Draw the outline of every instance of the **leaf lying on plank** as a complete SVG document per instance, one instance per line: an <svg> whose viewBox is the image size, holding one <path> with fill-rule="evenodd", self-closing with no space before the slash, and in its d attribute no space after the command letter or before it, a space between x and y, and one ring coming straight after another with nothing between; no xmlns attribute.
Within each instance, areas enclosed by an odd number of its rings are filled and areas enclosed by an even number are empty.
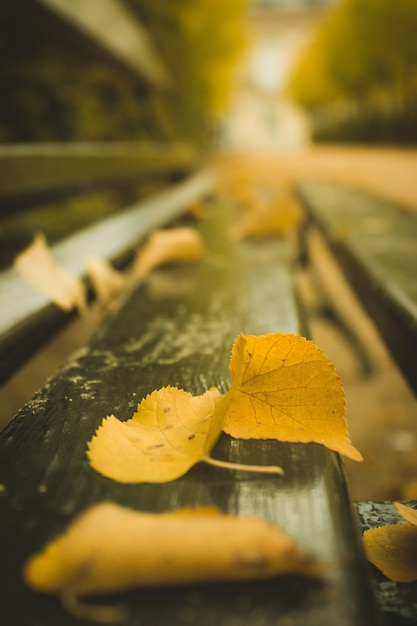
<svg viewBox="0 0 417 626"><path fill-rule="evenodd" d="M154 232L137 254L132 266L128 271L123 273L114 269L112 265L106 261L94 258L85 259L84 263L101 306L110 310L118 305L141 281L145 280L152 271L162 265L191 263L200 259L203 254L203 245L201 237L196 229L189 227L179 227Z"/></svg>
<svg viewBox="0 0 417 626"><path fill-rule="evenodd" d="M200 259L203 254L203 245L201 237L196 229L189 227L179 227L154 232L140 251L131 269L125 273L118 272L107 260L91 257L84 259L84 265L100 304L104 306L122 292L135 286L139 281L144 280L151 271L161 265L171 263L189 263ZM23 278L35 288L46 295L61 308L68 311L76 308L83 312L86 308L86 290L83 280L73 275L54 260L43 234L38 234L31 245L15 258L14 265Z"/></svg>
<svg viewBox="0 0 417 626"><path fill-rule="evenodd" d="M270 234L281 235L294 228L300 223L303 218L303 214L300 207L292 197L288 196L266 202L259 201L259 200L247 205L243 211L240 219L234 228L232 233L236 238L241 239L247 237L259 237Z"/></svg>
<svg viewBox="0 0 417 626"><path fill-rule="evenodd" d="M113 416L105 418L88 445L87 455L91 466L100 473L119 482L131 483L171 481L186 473L192 466L201 461L215 465L230 466L236 469L251 469L246 466L235 464L229 464L211 459L209 455L221 432L224 419L241 383L244 368L237 367L231 388L227 394L221 395L215 387L200 396L194 396L183 390L172 387L163 388L153 392L141 401L136 412L130 420L123 422ZM263 471L282 472L280 468L257 468ZM244 349L245 342L241 341L241 349Z"/></svg>
<svg viewBox="0 0 417 626"><path fill-rule="evenodd" d="M327 356L314 343L296 335L278 333L262 336L245 336L245 348L242 348L243 335L238 338L233 348L230 366L232 373L239 367L243 357L245 370L239 392L234 399L223 426L223 430L234 438L276 439L282 441L319 443L356 461L362 461L362 456L350 443L345 416L346 405L343 386Z"/></svg>
<svg viewBox="0 0 417 626"><path fill-rule="evenodd" d="M241 517L221 513L215 509L190 509L156 514L133 511L112 503L105 502L91 507L74 520L65 533L29 559L24 568L24 577L28 585L38 591L61 595L66 605L75 609L89 606L76 603L78 599L89 594L105 594L143 587L153 587L235 580L261 579L289 573L313 575L321 572L321 566L308 558L294 542L275 526L256 516ZM94 609L91 604L90 611L95 618Z"/></svg>
<svg viewBox="0 0 417 626"><path fill-rule="evenodd" d="M172 263L181 263L199 260L203 254L203 245L201 237L196 229L189 227L180 227L171 229L154 231L147 242L139 252L136 260L132 269L131 274L135 279L139 280L147 276L152 269L163 264Z"/></svg>
<svg viewBox="0 0 417 626"><path fill-rule="evenodd" d="M47 296L58 306L64 310L69 311L75 308L84 311L86 304L85 288L82 281L73 275L55 261L52 256L44 235L39 233L27 248L15 258L14 263L15 267L22 277L35 288Z"/></svg>
<svg viewBox="0 0 417 626"><path fill-rule="evenodd" d="M406 522L378 527L365 532L363 538L367 558L374 565L387 577L397 582L411 582L417 580L417 510L399 503L394 503L395 507Z"/></svg>
<svg viewBox="0 0 417 626"><path fill-rule="evenodd" d="M119 295L126 283L126 277L123 273L116 270L111 263L102 259L94 257L88 257L84 259L84 265L91 281L93 290L97 297L99 304L105 305Z"/></svg>
<svg viewBox="0 0 417 626"><path fill-rule="evenodd" d="M101 474L121 482L163 482L176 479L200 461L233 468L282 474L282 469L277 467L243 466L239 464L229 464L210 458L210 453L222 430L236 438L277 439L283 441L318 442L355 460L362 460L361 454L350 443L344 416L345 399L342 385L327 357L313 344L302 337L277 333L264 336L240 335L234 344L230 366L232 373L232 384L229 393L222 395L214 387L202 396L193 396L185 391L170 387L152 392L138 406L138 410L130 420L122 422L113 415L105 419L88 445L87 456L92 467Z"/></svg>
<svg viewBox="0 0 417 626"><path fill-rule="evenodd" d="M130 420L123 422L111 415L104 420L89 444L87 455L92 467L100 473L120 482L164 482L173 480L187 472L196 463L204 459L208 452L208 436L210 427L213 428L212 418L221 399L219 392L214 387L203 395L194 397L190 394L177 388L167 387L149 394L138 406L137 411Z"/></svg>

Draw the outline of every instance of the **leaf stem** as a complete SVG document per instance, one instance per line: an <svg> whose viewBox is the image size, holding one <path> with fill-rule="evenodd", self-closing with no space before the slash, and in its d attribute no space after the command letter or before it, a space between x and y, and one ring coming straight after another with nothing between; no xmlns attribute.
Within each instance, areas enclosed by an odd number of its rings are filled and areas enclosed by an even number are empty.
<svg viewBox="0 0 417 626"><path fill-rule="evenodd" d="M225 461L214 459L209 456L204 456L201 460L206 463L210 465L227 469L237 471L242 471L264 473L268 474L283 475L284 471L281 467L277 466L270 466L254 465L237 463Z"/></svg>
<svg viewBox="0 0 417 626"><path fill-rule="evenodd" d="M70 592L63 592L61 595L61 601L64 608L71 614L82 619L96 621L105 624L117 624L125 621L127 614L125 608L118 606L106 606L94 604L90 604L87 602L83 602L74 594Z"/></svg>

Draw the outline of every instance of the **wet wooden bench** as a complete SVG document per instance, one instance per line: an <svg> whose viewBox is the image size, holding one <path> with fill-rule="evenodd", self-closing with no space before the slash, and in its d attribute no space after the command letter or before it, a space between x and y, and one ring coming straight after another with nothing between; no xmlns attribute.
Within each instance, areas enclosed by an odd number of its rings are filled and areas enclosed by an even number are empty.
<svg viewBox="0 0 417 626"><path fill-rule="evenodd" d="M202 585L132 592L114 599L130 609L125 624L197 626L370 626L380 623L360 542L356 514L349 499L340 456L318 445L233 439L223 434L212 455L225 461L285 466L285 477L264 476L198 464L182 478L166 484L118 484L97 474L87 464L86 445L105 415L113 413L123 420L130 418L142 396L165 385L174 385L198 395L213 385L226 392L230 384L228 362L233 340L242 332L258 335L271 332L308 333L293 279L291 253L282 239L232 243L227 235L234 208L216 194L216 182L212 173L195 171L184 179L195 157L172 146L157 148L140 163L140 147L119 146L97 147L38 147L32 150L32 166L18 168L26 148L12 147L2 154L8 173L3 180L5 207L17 207L28 192L56 198L57 189L84 186L88 150L94 166L86 182L106 180L117 171L118 182L131 175L133 169L151 179L157 171L183 177L170 188L138 200L110 218L103 219L51 247L55 259L75 274L81 274L80 261L85 250L119 264L128 262L132 249L155 229L177 222L193 200L211 194L211 209L198 225L207 253L196 265L159 269L132 293L123 306L106 320L88 342L75 352L20 411L0 435L0 571L1 591L0 622L16 626L70 626L84 622L64 611L58 599L33 592L22 581L22 568L26 559L65 528L74 516L93 503L109 500L140 510L160 512L187 506L214 506L225 512L258 515L283 528L313 557L341 565L316 579L291 576L259 582ZM0 275L3 311L0 332L1 371L4 379L70 317L29 286L9 268ZM55 25L64 21L66 33L85 40L86 30L77 28L77 12L55 14L57 6L70 10L70 2L39 1L21 3L25 11L35 9L34 20L45 11ZM118 55L104 42L106 56ZM36 168L50 160L41 177ZM43 179L42 189L32 187Z"/></svg>
<svg viewBox="0 0 417 626"><path fill-rule="evenodd" d="M260 334L276 331L306 333L295 296L291 270L291 257L284 241L274 239L257 243L231 243L227 235L232 208L216 200L216 206L200 226L209 255L196 267L164 269L136 291L122 309L104 324L90 343L72 357L49 383L22 410L1 436L1 497L4 550L4 572L8 574L6 610L16 624L24 623L28 615L39 615L40 623L65 619L56 600L42 598L25 588L20 578L23 559L62 529L75 514L93 502L109 499L140 509L160 511L187 505L215 505L225 511L258 514L282 526L312 554L323 560L341 559L349 564L320 581L292 577L266 583L202 587L163 592L164 603L160 594L137 593L128 597L132 619L150 620L176 615L181 624L194 615L196 623L228 622L231 618L255 624L261 617L264 623L307 623L318 615L322 624L340 620L343 598L343 623L376 623L354 519L338 457L321 446L234 441L223 435L214 455L226 460L267 464L282 464L288 469L284 478L259 477L199 466L177 482L164 485L127 486L115 484L93 473L86 463L85 445L104 416L113 412L125 420L131 416L139 399L154 389L172 383L197 394L214 384L224 391L230 385L227 364L233 339L241 332ZM209 173L200 173L164 192L74 237L71 244L62 242L54 252L68 251L56 257L71 270L82 253L81 241L85 241L85 250L106 250L109 259L115 258L109 247L118 231L117 248L124 252L152 229L179 217L193 199L213 191L214 180ZM36 333L43 317L63 315L53 304L44 304L32 318L26 336ZM39 296L15 276L22 289L36 301ZM198 598L198 604L190 603L190 598Z"/></svg>
<svg viewBox="0 0 417 626"><path fill-rule="evenodd" d="M66 616L57 599L30 592L21 579L23 560L63 529L75 515L91 504L108 499L139 510L164 511L186 506L214 506L225 512L259 515L284 529L313 556L324 561L340 561L341 567L317 579L291 576L261 582L199 586L132 593L122 599L130 608L129 624L139 623L272 625L339 624L354 625L379 623L370 589L355 516L345 485L342 465L338 455L318 445L232 439L223 434L212 455L226 461L285 466L285 477L264 476L197 465L182 478L167 484L122 485L99 476L87 464L86 445L103 418L112 412L122 419L130 419L139 400L152 390L172 384L197 395L214 385L224 392L229 385L228 361L233 340L241 332L259 335L271 332L306 333L298 305L291 272L292 258L284 240L274 238L257 242L231 242L228 233L234 209L214 195L211 210L199 226L207 253L198 265L160 269L138 288L121 309L103 323L91 341L77 351L18 414L0 437L0 511L3 590L2 612L12 624L75 624L77 619ZM151 218L150 229L170 221L196 197L213 192L214 180L210 173L200 173L113 219L117 221L133 214L141 228ZM124 232L130 247L132 234L128 227ZM122 247L123 234L117 243Z"/></svg>
<svg viewBox="0 0 417 626"><path fill-rule="evenodd" d="M315 235L319 232L322 241L331 253L330 262L336 263L394 359L414 393L417 393L417 371L415 365L415 356L417 348L417 214L413 209L398 205L388 199L365 190L332 182L306 180L298 183L296 193L305 210L307 218L300 231L301 248L304 261L323 278L325 283L324 296L330 308L334 307L334 315L340 319L340 308L336 302L344 286L335 280L331 286L318 266L323 263L314 252ZM415 624L417 613L416 595L417 583L394 583L373 568L374 587L379 603L389 624ZM357 508L362 530L402 521L391 502L357 502ZM357 326L353 323L348 329L351 342L359 348L360 355L365 356L365 372L372 363L367 358L366 349ZM413 501L408 503L416 509L417 503ZM343 317L342 326L350 323Z"/></svg>
<svg viewBox="0 0 417 626"><path fill-rule="evenodd" d="M318 227L352 287L402 371L412 389L417 393L417 371L415 365L415 357L417 346L417 281L416 277L417 257L417 215L415 211L398 206L388 200L360 189L327 182L309 181L298 184L297 194L306 211L308 220L303 227L307 231L313 225Z"/></svg>

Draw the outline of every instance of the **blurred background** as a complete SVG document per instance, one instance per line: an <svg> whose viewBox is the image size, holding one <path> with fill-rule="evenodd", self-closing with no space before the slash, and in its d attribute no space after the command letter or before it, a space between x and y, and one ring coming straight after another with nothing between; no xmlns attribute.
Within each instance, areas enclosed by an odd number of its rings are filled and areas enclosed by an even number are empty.
<svg viewBox="0 0 417 626"><path fill-rule="evenodd" d="M68 3L61 0L3 0L0 15L0 144L44 142L112 141L189 142L204 156L235 152L261 155L286 182L311 173L321 173L331 178L365 186L414 211L417 206L417 4L416 0L184 0L118 0L126 18L125 29L117 32L109 0L72 0L74 11L93 10L93 17L122 49L130 37L129 22L141 30L141 53L131 60L136 70L108 63L105 55L86 50L76 38L69 42L49 19L45 6L58 10ZM348 418L353 441L365 456L365 464L358 468L346 465L355 500L412 497L405 489L417 483L417 402L383 347L370 321L356 302L351 314L362 328L367 349L379 366L366 378L351 345L336 326L313 312L317 309L304 276L299 283L310 306L312 337L326 351L342 378L348 398ZM3 219L0 240L0 265L10 264L16 249L26 246L40 227L51 243L98 215L109 214L127 203L130 191L118 192L94 193L67 203L67 208L42 207L36 219L23 213ZM5 424L89 330L79 325L63 335L0 390L1 423ZM135 196L150 192L146 185L132 191ZM352 294L343 305L351 307ZM144 80L138 80L138 66Z"/></svg>
<svg viewBox="0 0 417 626"><path fill-rule="evenodd" d="M2 3L0 39L2 97L0 101L0 142L138 139L189 139L202 145L219 138L227 147L254 144L272 144L276 147L293 147L307 141L377 144L414 145L417 139L417 4L412 0L254 0L170 0L123 0L122 4L130 18L140 24L149 45L143 56L159 64L159 86L140 85L127 71L118 71L103 59L86 54L83 45L64 45L61 31L53 28L47 19L40 20L30 5L43 4L41 0ZM108 29L113 28L108 2L100 3L100 20L108 19ZM86 0L73 3L74 7L91 4ZM66 3L50 1L57 8Z"/></svg>

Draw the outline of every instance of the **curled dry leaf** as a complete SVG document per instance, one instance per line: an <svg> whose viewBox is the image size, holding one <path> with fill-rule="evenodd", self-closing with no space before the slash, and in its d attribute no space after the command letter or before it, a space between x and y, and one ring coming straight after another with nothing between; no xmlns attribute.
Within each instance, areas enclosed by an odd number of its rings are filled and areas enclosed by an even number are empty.
<svg viewBox="0 0 417 626"><path fill-rule="evenodd" d="M387 577L397 582L411 582L417 580L417 510L399 503L394 503L395 507L406 522L387 525L368 530L363 534L363 539L367 558L374 565Z"/></svg>
<svg viewBox="0 0 417 626"><path fill-rule="evenodd" d="M189 227L179 227L167 230L158 230L153 233L138 254L132 270L133 279L140 280L147 276L152 269L166 263L186 263L198 260L203 256L203 245L201 237L196 229Z"/></svg>
<svg viewBox="0 0 417 626"><path fill-rule="evenodd" d="M259 237L270 234L281 235L293 228L302 220L303 214L300 207L292 197L288 196L274 201L266 202L257 201L247 207L242 216L240 221L235 226L233 233L237 238L254 237Z"/></svg>
<svg viewBox="0 0 417 626"><path fill-rule="evenodd" d="M115 270L110 263L105 260L91 257L84 260L85 268L91 280L93 289L97 296L101 305L105 305L124 290L130 288L143 279L155 268L165 263L186 263L195 261L201 258L203 253L203 243L198 231L190 227L182 227L157 231L152 234L147 243L138 254L130 272L125 275ZM47 296L62 309L68 311L76 308L82 313L86 308L86 289L83 281L72 274L55 262L43 234L38 234L31 245L15 258L14 265L23 278L39 291Z"/></svg>
<svg viewBox="0 0 417 626"><path fill-rule="evenodd" d="M241 517L221 513L215 509L182 510L157 514L137 512L112 503L105 502L93 506L76 518L64 534L29 559L24 568L24 577L28 585L38 591L61 595L64 599L81 597L90 594L105 594L136 588L236 580L262 579L287 573L314 574L320 572L320 567L309 559L294 542L275 526L256 516Z"/></svg>
<svg viewBox="0 0 417 626"><path fill-rule="evenodd" d="M239 367L243 357L245 370L239 392L235 397L222 429L234 438L276 439L282 441L319 443L356 461L362 461L362 456L350 443L345 416L346 403L342 384L327 356L312 342L300 336L289 334L276 333L263 336L239 336L233 348L230 366L232 373Z"/></svg>
<svg viewBox="0 0 417 626"><path fill-rule="evenodd" d="M197 200L196 200L188 206L187 210L190 215L196 218L203 218L205 215L207 211L208 205L206 201L201 198Z"/></svg>
<svg viewBox="0 0 417 626"><path fill-rule="evenodd" d="M86 302L85 288L83 282L58 264L53 258L43 233L39 233L27 248L15 258L14 265L23 278L39 291L50 298L55 304L64 310L69 311L75 308L81 311L85 310Z"/></svg>
<svg viewBox="0 0 417 626"><path fill-rule="evenodd" d="M120 293L126 284L126 278L123 273L116 270L108 261L99 258L89 257L84 260L84 265L92 284L93 289L98 299L100 305L106 304Z"/></svg>

